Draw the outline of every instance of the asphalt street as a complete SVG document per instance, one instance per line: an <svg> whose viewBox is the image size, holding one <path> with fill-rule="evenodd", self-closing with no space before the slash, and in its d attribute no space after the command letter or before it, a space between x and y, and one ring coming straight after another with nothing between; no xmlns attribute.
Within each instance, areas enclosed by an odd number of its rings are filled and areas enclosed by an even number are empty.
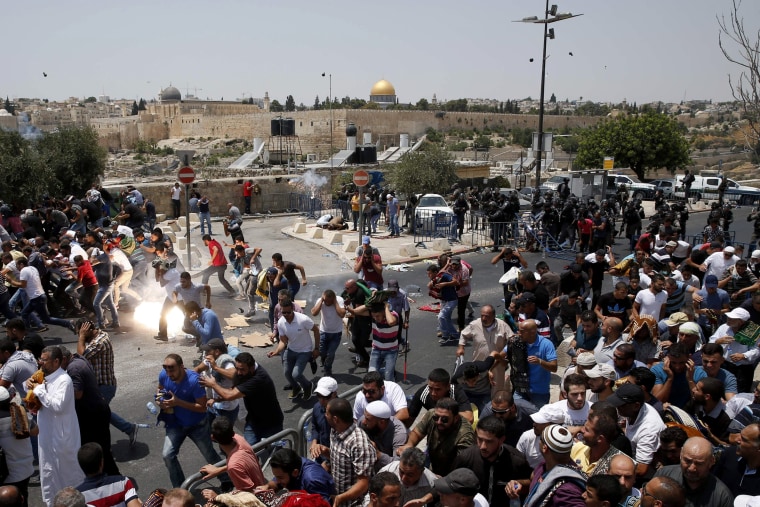
<svg viewBox="0 0 760 507"><path fill-rule="evenodd" d="M163 358L169 353L179 353L188 366L199 356L193 343L180 337L165 344L152 339L157 329L157 317L141 317L137 314L123 313L120 322L127 332L112 336L116 358L116 372L119 383L117 394L111 405L112 409L128 420L151 425L138 431L138 444L130 448L127 436L112 427L113 453L122 473L136 478L142 500L156 487L170 487L169 477L161 456L165 430L155 427L155 417L146 410L146 403L153 399ZM324 248L283 235L280 230L293 221L292 217L275 217L264 220L246 220L243 230L250 245L263 248L263 263L268 266L273 252L282 252L285 259L305 266L308 281L296 298L307 299L307 310L326 288L342 293L344 281L353 276L352 268ZM416 310L421 306L432 302L426 288L427 279L424 262L412 264L409 271L384 273L385 280L396 278L413 300L409 334L410 351L407 357L407 373L404 381L404 363L401 357L397 363L397 380L408 394L412 394L423 384L428 372L437 366L453 370L456 347L440 347L436 337L436 314ZM491 266L492 252L482 250L462 256L474 267L472 303L477 307L488 302L503 312L502 289L497 282L502 273L501 264ZM288 400L280 358L266 358L267 348L244 348L268 371L277 386L279 402L285 415L285 427L294 427L304 411L312 407L316 401ZM345 338L337 356L333 371L342 392L360 383L366 369L356 369L351 360L352 356ZM241 303L228 297L216 278L211 278L213 309L223 318L240 313ZM187 439L179 455L186 475L196 472L205 462L192 442ZM737 241L750 241L753 226L745 220L751 208L734 210ZM63 343L73 350L76 346L76 338L70 331L53 326L43 337L49 343ZM240 336L253 330L265 332L266 312L261 312L253 319L251 327L225 331L225 337ZM687 226L687 233L694 234L705 226L706 213L693 214ZM30 484L30 505L42 507L38 481ZM546 260L554 272L560 272L568 262L547 257ZM525 253L530 269L544 257L539 253ZM617 257L622 257L629 252L620 239L614 249ZM193 241L204 250L198 230L193 233ZM612 287L608 278L605 282L605 291ZM156 300L161 300L160 291L156 291ZM553 382L557 383L560 377L554 374Z"/></svg>

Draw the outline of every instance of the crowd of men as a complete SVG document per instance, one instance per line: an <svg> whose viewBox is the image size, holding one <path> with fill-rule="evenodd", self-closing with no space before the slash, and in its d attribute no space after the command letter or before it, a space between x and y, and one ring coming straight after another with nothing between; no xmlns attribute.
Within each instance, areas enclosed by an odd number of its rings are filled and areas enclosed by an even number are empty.
<svg viewBox="0 0 760 507"><path fill-rule="evenodd" d="M26 506L36 459L45 505L141 505L133 480L122 476L111 452L111 424L135 442L139 426L116 415L108 406L117 392L111 334L121 332L118 312L138 304L154 288L164 299L157 340L168 341L167 312L179 305L186 318L182 329L194 337L204 360L195 365L177 353L167 354L158 373L155 407L166 431L162 455L173 489L159 494L165 505L195 503L181 487L187 479L178 455L188 437L208 462L201 470L206 479L218 478L220 486L200 493L212 505L233 505L229 493L250 494L267 506L281 506L278 496L301 490L330 505L389 507L516 505L537 506L731 506L737 498L760 496L760 387L753 391L755 366L760 359L760 250L745 253L726 243L725 231L711 215L702 244L691 247L663 206L662 222L645 233L631 229L631 253L618 260L610 247L615 231L602 202L596 209L567 200L542 204L544 216L578 205L578 213L593 215L576 227L547 221L545 227L582 246L576 259L557 274L542 260L531 271L523 253L512 247L499 248L490 263L520 273L503 287L506 311L498 316L493 304L481 303L477 319L470 302L474 269L463 257L444 254L426 269L429 295L440 302L437 318L440 347L455 346L456 370L431 369L424 385L408 397L396 380L398 358L409 352L410 302L397 280L384 278L382 258L368 233L355 253L354 276L346 281L341 294L327 288L310 308L300 308L295 297L307 281L305 268L273 253L270 268L262 267L260 249L252 248L235 228L232 245L223 245L202 230L211 260L195 284L159 227L146 238L141 226L127 226L140 203L132 188L114 224L107 224L103 192L94 187L84 202L97 193L98 217L81 231L69 224L52 233L47 219L29 222L3 244L2 305L8 337L0 342L0 440L8 465L0 502ZM213 273L231 296L250 303L246 317L254 316L260 295L269 299L270 357L280 357L290 400L314 401L307 456L267 446L257 456L253 446L283 430L284 416L267 366L227 343L212 305L208 279ZM344 334L345 318L357 367L368 368L353 403L340 396L333 363ZM66 327L77 335L76 350L43 344L46 323ZM34 415L25 438L16 438L18 404ZM242 435L234 431L242 401L246 411ZM271 478L265 477L260 459L270 457ZM552 374L562 374L558 395L552 389ZM560 373L558 363L564 353L570 365ZM235 288L225 280L231 263ZM240 216L230 204L230 221Z"/></svg>

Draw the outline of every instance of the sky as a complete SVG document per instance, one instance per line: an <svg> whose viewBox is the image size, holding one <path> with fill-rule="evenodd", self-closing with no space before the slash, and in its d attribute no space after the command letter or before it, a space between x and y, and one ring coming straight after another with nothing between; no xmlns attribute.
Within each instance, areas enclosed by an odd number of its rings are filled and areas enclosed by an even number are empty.
<svg viewBox="0 0 760 507"><path fill-rule="evenodd" d="M544 0L436 0L365 2L337 0L262 1L258 0L132 0L128 1L44 0L10 0L2 5L4 53L0 83L0 96L47 98L51 100L106 95L114 99L156 99L160 89L171 85L202 98L225 100L269 96L282 102L292 93L297 104L313 105L316 96L331 96L368 98L372 85L381 78L392 82L401 103L417 102L420 98L444 100L463 98L520 99L540 96L543 25L512 22L528 16L543 16ZM727 75L738 75L739 68L725 60L718 46L718 16L730 14L732 0L556 0L560 11L584 15L552 24L556 39L547 41L546 98L554 93L558 99L643 103L659 100L666 102L699 99L732 100ZM751 34L760 28L760 0L743 0L740 11Z"/></svg>

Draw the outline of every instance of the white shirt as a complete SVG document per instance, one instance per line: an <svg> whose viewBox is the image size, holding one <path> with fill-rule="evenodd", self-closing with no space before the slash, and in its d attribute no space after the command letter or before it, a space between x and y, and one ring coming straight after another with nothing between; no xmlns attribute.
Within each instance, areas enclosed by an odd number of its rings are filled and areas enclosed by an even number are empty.
<svg viewBox="0 0 760 507"><path fill-rule="evenodd" d="M522 433L516 446L517 450L523 454L530 467L535 469L544 459L540 451L540 439L535 434L534 429L529 429Z"/></svg>
<svg viewBox="0 0 760 507"><path fill-rule="evenodd" d="M707 268L705 272L705 278L710 275L714 275L720 280L721 280L726 269L734 265L739 258L733 254L728 260L725 257L723 252L715 252L706 259L704 264Z"/></svg>
<svg viewBox="0 0 760 507"><path fill-rule="evenodd" d="M638 417L635 421L628 421L625 434L631 442L633 457L636 462L644 464L648 464L652 463L654 456L659 447L659 435L666 427L657 411L651 405L644 403L641 407Z"/></svg>
<svg viewBox="0 0 760 507"><path fill-rule="evenodd" d="M335 302L332 306L327 306L323 301L320 311L320 331L326 333L342 333L343 329L343 320L337 313L336 307L344 308L344 301L342 297L336 295Z"/></svg>
<svg viewBox="0 0 760 507"><path fill-rule="evenodd" d="M288 322L284 316L280 317L277 324L279 335L281 337L286 336L288 341L287 346L287 350L297 353L311 352L314 350L313 335L312 331L314 323L310 316L295 311L292 322Z"/></svg>
<svg viewBox="0 0 760 507"><path fill-rule="evenodd" d="M641 315L651 315L656 321L660 321L660 314L662 307L667 301L668 296L667 292L663 290L656 294L652 293L652 291L648 289L637 292L635 302L640 304L639 313Z"/></svg>
<svg viewBox="0 0 760 507"><path fill-rule="evenodd" d="M173 293L175 287L178 283L180 278L180 272L175 268L173 268L163 273L162 277L167 283L162 287L165 291L167 298L172 299Z"/></svg>
<svg viewBox="0 0 760 507"><path fill-rule="evenodd" d="M567 400L560 400L560 401L553 403L548 406L548 410L556 410L562 414L564 418L563 426L582 426L587 422L589 410L591 405L587 400L580 410L576 410L569 407ZM547 407L542 409L547 410Z"/></svg>
<svg viewBox="0 0 760 507"><path fill-rule="evenodd" d="M173 186L171 189L171 199L174 200L179 200L182 192L182 190L181 186Z"/></svg>
<svg viewBox="0 0 760 507"><path fill-rule="evenodd" d="M77 243L71 241L70 245L71 251L69 258L70 264L74 265L74 259L77 255L81 255L83 260L88 260L89 257L86 251Z"/></svg>
<svg viewBox="0 0 760 507"><path fill-rule="evenodd" d="M113 263L118 265L121 269L123 273L134 270L126 255L121 249L117 248L113 248L110 253Z"/></svg>
<svg viewBox="0 0 760 507"><path fill-rule="evenodd" d="M27 266L20 271L19 276L19 281L26 281L26 286L24 289L29 299L34 299L45 294L40 280L39 273L35 267Z"/></svg>
<svg viewBox="0 0 760 507"><path fill-rule="evenodd" d="M407 400L404 391L397 383L390 381L384 381L384 394L381 400L388 404L393 414L397 414L401 410L407 407ZM361 391L356 396L353 409L354 415L354 419L358 421L364 414L367 403L365 396Z"/></svg>
<svg viewBox="0 0 760 507"><path fill-rule="evenodd" d="M686 285L696 287L694 288L700 289L701 287L699 279L694 275L692 274L690 279L686 280L680 270L675 270L671 276L674 280L684 282Z"/></svg>
<svg viewBox="0 0 760 507"><path fill-rule="evenodd" d="M746 407L754 402L754 395L750 393L739 393L726 402L724 411L732 420Z"/></svg>
<svg viewBox="0 0 760 507"><path fill-rule="evenodd" d="M682 240L678 240L677 245L673 252L670 256L685 259L689 254L689 250L691 246L689 243Z"/></svg>
<svg viewBox="0 0 760 507"><path fill-rule="evenodd" d="M760 356L760 350L757 346L749 347L736 341L729 344L722 345L724 350L724 357L727 362L738 365L745 365L754 364ZM715 343L718 339L726 336L733 337L735 331L726 324L722 324L709 339L709 343ZM737 362L731 361L730 356L737 353L743 354L745 358Z"/></svg>
<svg viewBox="0 0 760 507"><path fill-rule="evenodd" d="M640 269L639 275L640 281L639 286L643 289L648 289L651 283L651 278L641 270Z"/></svg>

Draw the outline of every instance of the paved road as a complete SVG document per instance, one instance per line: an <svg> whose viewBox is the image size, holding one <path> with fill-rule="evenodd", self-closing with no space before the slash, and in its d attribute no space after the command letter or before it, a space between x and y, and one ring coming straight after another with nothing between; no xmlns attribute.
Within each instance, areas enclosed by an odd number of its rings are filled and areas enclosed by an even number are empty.
<svg viewBox="0 0 760 507"><path fill-rule="evenodd" d="M132 314L123 314L122 321L128 332L113 337L117 361L116 366L119 388L111 408L129 420L152 424L154 419L144 407L154 394L161 362L168 352L178 353L190 364L198 355L194 346L184 340L162 343L152 340L157 328L157 319L134 320ZM282 252L287 259L305 266L309 283L299 292L298 299L307 299L309 307L325 288L330 288L340 292L346 279L353 275L351 268L334 255L315 245L288 237L279 231L293 221L289 216L260 221L245 221L244 230L250 244L264 248L263 256L266 264L274 251ZM437 367L452 369L455 347L440 347L437 343L434 314L415 309L430 302L425 285L427 281L423 263L417 263L407 272L389 272L386 278L397 278L402 288L422 287L422 295L415 295L409 336L412 350L408 355L407 380L401 383L402 361L397 364L398 379L408 394L412 394L423 382L430 369ZM136 478L143 500L153 488L169 486L168 474L161 457L164 433L160 428L141 429L138 436L139 444L130 449L127 436L112 428L113 452L122 473ZM491 252L472 253L464 258L475 267L472 299L475 305L490 303L502 310L502 289L496 282L501 275L501 266L490 266ZM268 371L278 387L278 396L286 418L285 427L293 427L304 411L312 406L313 402L287 401L287 392L281 389L285 382L279 358L268 359L264 348L248 349ZM334 371L342 391L359 384L366 370L353 368L345 340L337 355ZM223 288L212 278L213 306L220 316L225 317L238 313L239 303L225 296ZM189 440L182 448L180 459L187 476L196 471L205 462ZM75 348L75 337L68 331L53 326L44 338L51 343L63 343ZM745 220L750 208L735 211L737 236L748 242L752 232L751 225ZM264 314L255 319L250 329L225 330L225 337L239 336L251 329L266 331ZM705 214L695 214L688 224L688 232L692 234L704 227ZM38 483L32 483L30 493L30 506L42 507ZM546 258L553 270L560 271L566 262ZM531 268L541 259L541 254L525 254ZM615 248L616 254L625 254L623 245L619 243ZM198 231L193 231L193 240L202 245Z"/></svg>

